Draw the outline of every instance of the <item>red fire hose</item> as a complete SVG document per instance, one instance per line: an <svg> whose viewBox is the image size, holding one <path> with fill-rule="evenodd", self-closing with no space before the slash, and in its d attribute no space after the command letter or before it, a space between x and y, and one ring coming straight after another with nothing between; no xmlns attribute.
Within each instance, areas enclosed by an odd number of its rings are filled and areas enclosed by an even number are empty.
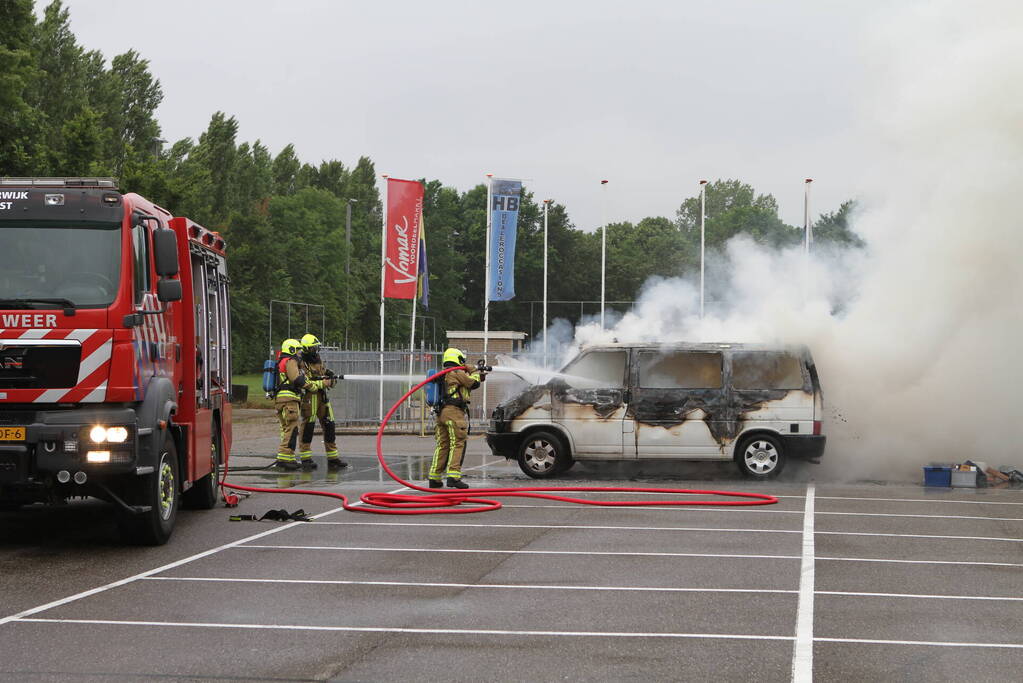
<svg viewBox="0 0 1023 683"><path fill-rule="evenodd" d="M537 498L585 505L604 506L746 506L776 504L777 498L768 494L690 489L624 487L515 487L509 488L463 489L439 492L402 480L385 462L382 449L382 438L386 425L399 406L415 392L436 378L461 367L443 369L407 391L389 410L378 429L376 441L376 452L380 464L390 477L403 486L429 495L414 495L370 492L360 496L361 505L349 503L345 495L330 491L252 487L228 483L226 479L227 469L227 457L224 466L224 476L220 482L221 488L253 492L313 495L341 499L344 509L356 512L403 515L472 513L499 509L502 503L482 496ZM542 493L551 491L647 493L723 496L739 500L600 501ZM229 506L237 503L237 495L224 492L224 497ZM458 507L467 502L468 507Z"/></svg>

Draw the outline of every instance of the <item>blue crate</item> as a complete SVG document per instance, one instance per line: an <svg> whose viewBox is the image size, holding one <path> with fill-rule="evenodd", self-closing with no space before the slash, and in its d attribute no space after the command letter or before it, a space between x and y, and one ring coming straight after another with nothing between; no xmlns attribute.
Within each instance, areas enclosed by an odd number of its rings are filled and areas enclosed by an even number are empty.
<svg viewBox="0 0 1023 683"><path fill-rule="evenodd" d="M924 466L924 485L931 487L951 487L951 467L943 466Z"/></svg>

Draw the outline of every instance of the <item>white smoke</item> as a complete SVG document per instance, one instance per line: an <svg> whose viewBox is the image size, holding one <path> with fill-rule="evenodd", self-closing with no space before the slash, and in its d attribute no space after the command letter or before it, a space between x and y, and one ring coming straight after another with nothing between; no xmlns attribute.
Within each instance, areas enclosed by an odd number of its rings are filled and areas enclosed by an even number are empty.
<svg viewBox="0 0 1023 683"><path fill-rule="evenodd" d="M968 460L1023 466L1021 347L1023 343L1023 265L1018 197L1023 189L1023 72L1023 3L928 3L885 18L883 33L870 39L874 92L865 94L863 145L875 143L873 175L865 180L853 226L868 246L856 254L815 254L808 267L800 248L777 252L762 248L743 237L727 244L727 301L707 301L705 318L700 319L698 281L656 278L647 283L635 307L606 332L592 324L578 327L575 345L612 340L807 343L816 358L828 404L836 416L828 422L829 444L822 473L838 478L918 478L922 464ZM834 302L848 299L843 310L834 311Z"/></svg>

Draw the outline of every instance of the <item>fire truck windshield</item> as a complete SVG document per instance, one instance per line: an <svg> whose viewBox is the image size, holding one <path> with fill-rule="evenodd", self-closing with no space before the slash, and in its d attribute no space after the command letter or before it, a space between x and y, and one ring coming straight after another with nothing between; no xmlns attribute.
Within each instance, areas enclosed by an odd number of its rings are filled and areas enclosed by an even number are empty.
<svg viewBox="0 0 1023 683"><path fill-rule="evenodd" d="M34 308L39 309L66 307L69 301L76 308L95 308L108 306L116 297L120 276L121 248L121 225L117 223L92 223L72 224L54 221L0 221L0 307Z"/></svg>

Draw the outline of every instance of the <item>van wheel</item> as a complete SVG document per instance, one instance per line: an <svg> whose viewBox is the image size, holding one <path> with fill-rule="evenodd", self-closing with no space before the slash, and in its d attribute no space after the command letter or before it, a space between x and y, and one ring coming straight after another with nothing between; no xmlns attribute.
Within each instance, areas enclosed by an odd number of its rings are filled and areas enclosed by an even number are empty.
<svg viewBox="0 0 1023 683"><path fill-rule="evenodd" d="M542 431L528 434L519 447L518 462L521 470L530 477L540 479L549 478L571 467L572 461L560 438L551 433Z"/></svg>
<svg viewBox="0 0 1023 683"><path fill-rule="evenodd" d="M175 445L171 435L167 434L155 471L137 478L128 498L132 504L150 507L148 511L138 514L123 513L120 519L120 525L123 536L127 542L137 545L161 545L167 542L173 530L179 505L178 459Z"/></svg>
<svg viewBox="0 0 1023 683"><path fill-rule="evenodd" d="M739 470L744 476L755 479L768 479L777 476L783 469L785 462L785 455L778 439L769 435L756 435L742 442L735 455L736 464Z"/></svg>
<svg viewBox="0 0 1023 683"><path fill-rule="evenodd" d="M184 507L191 509L214 509L219 499L220 467L223 459L222 450L222 442L219 424L214 422L212 428L210 451L211 467L211 472L194 483L191 489L184 493L182 502Z"/></svg>

